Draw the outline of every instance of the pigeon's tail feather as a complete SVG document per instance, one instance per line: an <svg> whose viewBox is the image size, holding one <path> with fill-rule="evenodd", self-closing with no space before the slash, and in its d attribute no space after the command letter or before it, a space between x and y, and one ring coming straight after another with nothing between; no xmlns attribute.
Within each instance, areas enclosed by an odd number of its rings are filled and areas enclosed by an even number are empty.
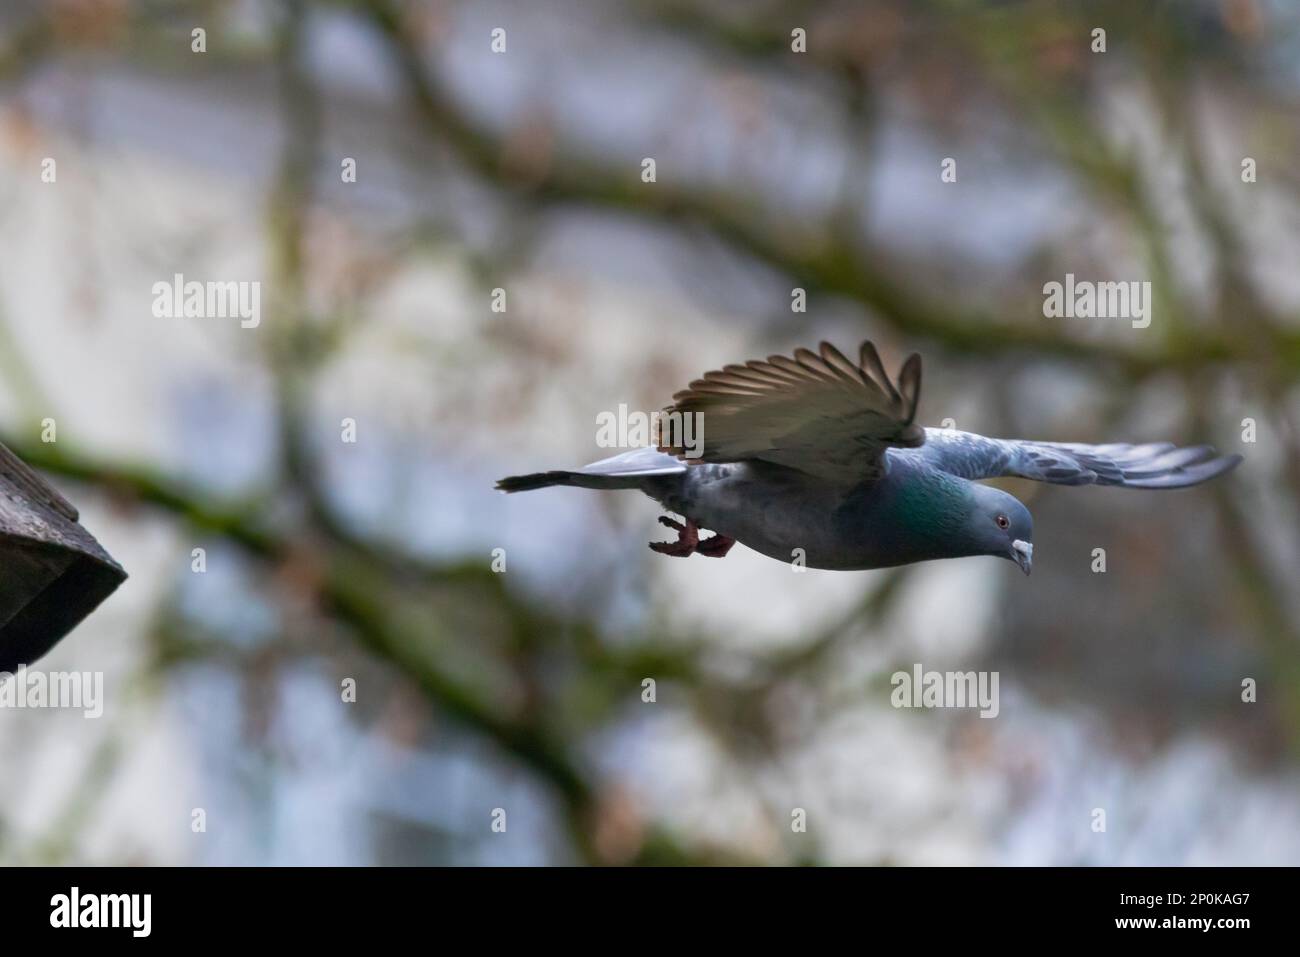
<svg viewBox="0 0 1300 957"><path fill-rule="evenodd" d="M527 491L559 485L571 484L570 480L575 473L563 471L548 471L523 475L505 477L497 482L495 489L509 493Z"/></svg>
<svg viewBox="0 0 1300 957"><path fill-rule="evenodd" d="M579 471L552 470L551 471L506 477L498 481L495 488L508 493L532 490L556 486L569 486L601 490L639 488L645 475L637 474L609 475L594 475Z"/></svg>
<svg viewBox="0 0 1300 957"><path fill-rule="evenodd" d="M531 490L555 486L572 486L593 489L640 489L646 478L679 474L686 472L688 466L673 457L649 448L640 448L588 465L577 471L555 470L502 478L495 487L507 493Z"/></svg>

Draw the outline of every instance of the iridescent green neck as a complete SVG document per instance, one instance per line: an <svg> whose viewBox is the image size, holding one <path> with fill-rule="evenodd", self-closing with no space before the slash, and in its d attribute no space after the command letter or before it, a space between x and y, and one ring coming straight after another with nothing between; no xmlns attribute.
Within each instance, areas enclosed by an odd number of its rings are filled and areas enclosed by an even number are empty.
<svg viewBox="0 0 1300 957"><path fill-rule="evenodd" d="M968 482L943 472L926 469L918 471L899 484L892 503L895 520L903 538L913 544L919 552L949 552L965 538L966 520L973 504Z"/></svg>

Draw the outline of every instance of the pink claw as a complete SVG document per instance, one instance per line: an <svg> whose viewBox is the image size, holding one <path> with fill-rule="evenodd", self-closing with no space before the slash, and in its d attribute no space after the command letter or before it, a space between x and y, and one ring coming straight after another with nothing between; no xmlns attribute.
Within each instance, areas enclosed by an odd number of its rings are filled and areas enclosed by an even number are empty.
<svg viewBox="0 0 1300 957"><path fill-rule="evenodd" d="M687 557L697 552L708 557L723 558L735 543L733 538L717 534L701 541L699 537L699 527L695 521L688 518L684 525L666 516L659 516L659 522L667 527L678 531L679 535L676 542L650 542L649 547L658 553L676 557Z"/></svg>

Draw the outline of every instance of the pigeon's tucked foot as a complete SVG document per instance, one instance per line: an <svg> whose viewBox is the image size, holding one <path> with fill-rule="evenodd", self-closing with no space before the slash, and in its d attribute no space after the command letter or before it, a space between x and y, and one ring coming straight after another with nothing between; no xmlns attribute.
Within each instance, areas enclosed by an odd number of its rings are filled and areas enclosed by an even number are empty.
<svg viewBox="0 0 1300 957"><path fill-rule="evenodd" d="M665 516L659 516L660 523L679 532L679 536L677 542L649 542L649 548L659 553L676 557L688 557L695 552L699 544L698 527L694 521L687 519L685 526Z"/></svg>
<svg viewBox="0 0 1300 957"><path fill-rule="evenodd" d="M699 527L694 520L688 519L684 525L666 516L659 516L659 522L667 527L678 531L679 535L677 542L649 542L649 548L659 553L676 557L688 557L692 554L697 553L710 557L723 558L735 543L735 539L717 534L701 541L699 537Z"/></svg>
<svg viewBox="0 0 1300 957"><path fill-rule="evenodd" d="M698 543L696 549L697 553L709 557L723 558L734 545L736 540L720 534L716 534Z"/></svg>

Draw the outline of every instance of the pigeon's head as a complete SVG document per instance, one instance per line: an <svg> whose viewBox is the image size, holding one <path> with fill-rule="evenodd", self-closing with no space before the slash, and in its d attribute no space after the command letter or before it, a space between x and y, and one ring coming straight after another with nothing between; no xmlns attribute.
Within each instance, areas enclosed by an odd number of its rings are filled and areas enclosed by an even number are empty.
<svg viewBox="0 0 1300 957"><path fill-rule="evenodd" d="M1030 574L1032 562L1033 522L1029 511L1022 503L1010 494L989 486L975 485L975 507L967 518L967 533L973 535L979 547L979 553L1004 558L1015 562L1026 575Z"/></svg>

